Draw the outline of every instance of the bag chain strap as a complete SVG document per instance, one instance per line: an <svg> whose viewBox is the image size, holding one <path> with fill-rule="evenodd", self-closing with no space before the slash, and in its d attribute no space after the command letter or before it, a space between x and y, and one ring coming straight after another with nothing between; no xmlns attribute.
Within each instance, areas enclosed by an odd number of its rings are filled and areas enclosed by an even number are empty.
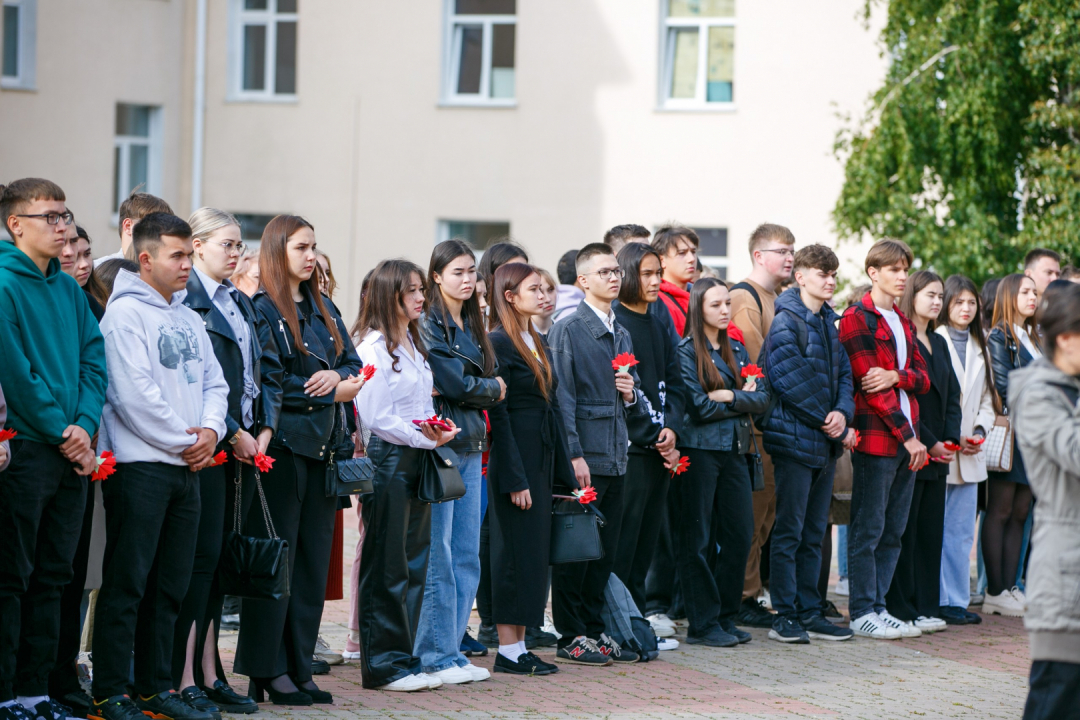
<svg viewBox="0 0 1080 720"><path fill-rule="evenodd" d="M236 462L235 493L233 529L239 535L241 531L242 477L242 464L238 461ZM273 524L262 484L259 469L255 467L255 479L265 523L269 537L275 540L279 539Z"/></svg>

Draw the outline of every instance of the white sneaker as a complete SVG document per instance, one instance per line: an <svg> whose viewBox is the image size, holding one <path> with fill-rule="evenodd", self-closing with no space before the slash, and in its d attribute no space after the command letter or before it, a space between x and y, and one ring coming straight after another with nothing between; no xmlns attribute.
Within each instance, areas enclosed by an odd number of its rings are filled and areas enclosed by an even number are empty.
<svg viewBox="0 0 1080 720"><path fill-rule="evenodd" d="M922 631L912 623L900 620L891 615L886 609L877 614L885 624L899 631L902 638L915 638L922 636Z"/></svg>
<svg viewBox="0 0 1080 720"><path fill-rule="evenodd" d="M888 625L875 613L871 612L856 619L851 621L850 627L855 636L866 637L876 639L890 640L899 639L901 636L899 630Z"/></svg>
<svg viewBox="0 0 1080 720"><path fill-rule="evenodd" d="M773 610L771 599L771 595L768 589L763 590L763 591L760 599L765 608L769 610Z"/></svg>
<svg viewBox="0 0 1080 720"><path fill-rule="evenodd" d="M431 677L435 677L445 684L452 685L469 683L473 681L473 677L471 673L462 668L455 665L440 671L427 674Z"/></svg>
<svg viewBox="0 0 1080 720"><path fill-rule="evenodd" d="M668 638L672 637L676 634L676 630L674 626L656 622L650 619L650 624L653 631L657 638Z"/></svg>
<svg viewBox="0 0 1080 720"><path fill-rule="evenodd" d="M376 689L397 692L412 692L426 690L430 689L429 676L422 674L410 675L380 687Z"/></svg>
<svg viewBox="0 0 1080 720"><path fill-rule="evenodd" d="M344 661L344 654L333 651L321 635L318 635L314 655L321 659L331 666L341 665Z"/></svg>
<svg viewBox="0 0 1080 720"><path fill-rule="evenodd" d="M490 678L490 672L487 670L470 663L459 668L469 673L472 677L472 682L478 682L486 680Z"/></svg>
<svg viewBox="0 0 1080 720"><path fill-rule="evenodd" d="M933 633L946 630L948 626L944 620L935 617L919 616L914 622L914 626L925 633Z"/></svg>
<svg viewBox="0 0 1080 720"><path fill-rule="evenodd" d="M1026 604L1027 606L1026 596L1025 592L1015 585L1010 591L1009 591L1012 595L1021 605L1026 611Z"/></svg>
<svg viewBox="0 0 1080 720"><path fill-rule="evenodd" d="M1023 617L1025 612L1025 605L1015 596L1011 590L1006 590L998 595L987 594L982 605L982 610L984 614L996 614L1011 617Z"/></svg>
<svg viewBox="0 0 1080 720"><path fill-rule="evenodd" d="M679 641L669 638L658 638L657 645L659 651L669 651L678 649L680 645Z"/></svg>
<svg viewBox="0 0 1080 720"><path fill-rule="evenodd" d="M837 583L834 590L835 594L839 596L845 597L849 596L849 582L848 578L841 578Z"/></svg>
<svg viewBox="0 0 1080 720"><path fill-rule="evenodd" d="M664 625L672 628L676 628L676 623L665 614L661 613L658 613L647 616L646 618L653 626L660 625Z"/></svg>
<svg viewBox="0 0 1080 720"><path fill-rule="evenodd" d="M420 673L419 675L424 678L428 684L429 689L436 689L440 687L444 684L442 679L438 677L433 674L428 674Z"/></svg>
<svg viewBox="0 0 1080 720"><path fill-rule="evenodd" d="M344 650L341 654L344 660L357 660L361 659L361 652L359 651L351 652L353 651Z"/></svg>
<svg viewBox="0 0 1080 720"><path fill-rule="evenodd" d="M545 621L541 629L543 631L555 635L557 639L561 639L562 635L557 630L550 615L545 612Z"/></svg>

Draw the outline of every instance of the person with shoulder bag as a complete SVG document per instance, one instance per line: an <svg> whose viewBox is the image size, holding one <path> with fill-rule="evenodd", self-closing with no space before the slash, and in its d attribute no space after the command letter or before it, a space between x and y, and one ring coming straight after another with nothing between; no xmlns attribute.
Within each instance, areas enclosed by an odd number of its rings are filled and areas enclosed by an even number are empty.
<svg viewBox="0 0 1080 720"><path fill-rule="evenodd" d="M764 377L743 377L742 370L752 363L744 346L726 334L731 318L731 302L727 284L720 280L706 277L695 283L690 294L685 337L678 346L678 357L685 393L685 412L680 447L684 449L690 466L673 480L676 514L683 522L672 529L688 621L687 643L729 648L751 640L750 634L736 627L735 620L740 607L747 559L753 535L752 474L762 473L759 454L754 450L752 415L765 412L769 399ZM720 545L718 558L714 545Z"/></svg>
<svg viewBox="0 0 1080 720"><path fill-rule="evenodd" d="M997 287L992 328L986 341L991 363L992 376L1001 411L984 447L988 469L987 507L981 530L982 552L987 575L987 588L983 612L1018 617L1025 615L1026 595L1015 583L1022 553L1024 528L1033 502L1023 458L1018 454L1014 426L1006 399L1010 373L1026 366L1041 355L1035 321L1038 298L1035 281L1024 275L1014 274L1005 277Z"/></svg>
<svg viewBox="0 0 1080 720"><path fill-rule="evenodd" d="M449 240L437 245L431 256L426 287L428 310L420 319L420 329L434 383L433 405L437 416L451 419L461 432L446 445L458 455L458 467L466 489L465 497L431 506L431 540L427 577L414 651L421 661L422 671L450 684L487 680L489 671L472 665L460 650L480 578L479 550L481 514L482 455L488 448L485 412L506 396L505 382L495 375L497 367L495 354L489 342L475 291L477 274L473 250L461 240Z"/></svg>
<svg viewBox="0 0 1080 720"><path fill-rule="evenodd" d="M351 444L347 440L345 407L361 389L360 362L343 323L330 302L319 293L316 269L316 240L313 225L297 215L278 215L265 227L260 248L261 290L253 297L256 310L269 327L275 355L280 359L282 394L277 428L267 450L274 464L263 476L267 510L277 534L288 543L290 596L280 599L244 599L234 671L250 677L249 694L260 702L267 693L274 704L305 705L334 702L331 694L318 688L312 679L312 664L322 615L339 497L327 493L326 478L333 456L351 457ZM251 513L243 534L266 538L272 531L262 513Z"/></svg>

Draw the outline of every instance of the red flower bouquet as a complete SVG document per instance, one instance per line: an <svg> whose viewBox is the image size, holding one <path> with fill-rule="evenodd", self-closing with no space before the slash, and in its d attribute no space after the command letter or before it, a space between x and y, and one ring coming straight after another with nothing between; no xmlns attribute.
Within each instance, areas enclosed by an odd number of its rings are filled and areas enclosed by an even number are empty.
<svg viewBox="0 0 1080 720"><path fill-rule="evenodd" d="M612 362L613 369L614 369L618 372L627 373L632 366L639 364L639 362L632 353L620 353Z"/></svg>

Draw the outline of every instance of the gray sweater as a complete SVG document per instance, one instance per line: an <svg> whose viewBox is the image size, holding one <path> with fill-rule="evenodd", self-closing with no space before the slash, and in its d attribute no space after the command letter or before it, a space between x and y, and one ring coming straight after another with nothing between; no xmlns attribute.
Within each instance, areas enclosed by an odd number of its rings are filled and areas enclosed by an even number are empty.
<svg viewBox="0 0 1080 720"><path fill-rule="evenodd" d="M1037 497L1031 540L1031 554L1026 593L1028 604L1024 623L1030 635L1031 660L1080 663L1080 507L1080 406L1076 403L1080 393L1080 378L1065 374L1045 358L1038 358L1025 368L1012 371L1009 376L1008 401L1014 430L1025 465L1033 494Z"/></svg>

